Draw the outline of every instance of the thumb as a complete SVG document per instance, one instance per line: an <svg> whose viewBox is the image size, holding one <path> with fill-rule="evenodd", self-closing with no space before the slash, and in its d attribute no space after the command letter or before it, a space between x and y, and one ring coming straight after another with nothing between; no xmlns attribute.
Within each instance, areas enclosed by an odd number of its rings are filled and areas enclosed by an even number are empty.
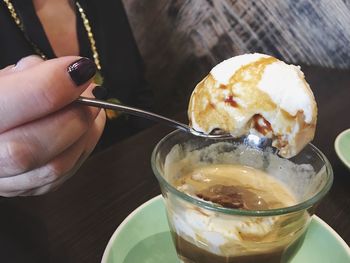
<svg viewBox="0 0 350 263"><path fill-rule="evenodd" d="M91 83L91 78L96 74L96 65L90 60L86 58L72 57L63 57L42 62L32 66L5 76L0 76L0 114L1 118L0 125L0 132L7 130L22 124L42 117L56 111L74 101Z"/></svg>
<svg viewBox="0 0 350 263"><path fill-rule="evenodd" d="M32 55L22 58L13 66L12 71L13 72L25 70L25 69L30 68L40 63L44 62L44 61L40 56L36 55Z"/></svg>

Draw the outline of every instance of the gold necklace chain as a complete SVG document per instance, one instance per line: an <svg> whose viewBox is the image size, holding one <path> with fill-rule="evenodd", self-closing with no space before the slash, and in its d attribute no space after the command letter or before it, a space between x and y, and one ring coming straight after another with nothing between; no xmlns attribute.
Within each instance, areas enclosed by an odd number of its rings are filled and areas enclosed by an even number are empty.
<svg viewBox="0 0 350 263"><path fill-rule="evenodd" d="M87 33L90 44L91 50L93 54L93 58L98 70L100 71L101 69L100 61L98 52L96 47L96 43L94 37L90 24L90 23L83 9L78 1L76 1L76 5L83 21L83 24L85 29Z"/></svg>
<svg viewBox="0 0 350 263"><path fill-rule="evenodd" d="M77 9L79 12L85 29L89 40L91 49L93 56L94 61L98 70L101 71L101 66L98 52L96 47L96 43L94 37L90 24L90 23L86 15L84 10L78 2L77 0L76 3ZM24 29L24 26L21 20L17 14L15 9L11 1L9 0L3 0L3 1L6 5L6 6L9 11L11 16L16 24L22 32L27 40L33 48L37 54L39 54L42 58L46 60L47 56L40 49L35 43L33 43L27 35Z"/></svg>
<svg viewBox="0 0 350 263"><path fill-rule="evenodd" d="M25 32L24 27L22 22L18 16L14 7L10 0L3 0L3 1L6 5L9 11L11 16L16 24L22 32L24 36L28 43L32 46L36 53L46 60L47 58L45 54L38 48L38 46L33 43L30 39Z"/></svg>

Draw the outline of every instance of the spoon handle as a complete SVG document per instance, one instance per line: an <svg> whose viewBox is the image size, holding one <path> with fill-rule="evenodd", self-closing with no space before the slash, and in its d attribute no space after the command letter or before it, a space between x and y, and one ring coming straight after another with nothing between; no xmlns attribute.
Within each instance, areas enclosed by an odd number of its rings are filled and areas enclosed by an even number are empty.
<svg viewBox="0 0 350 263"><path fill-rule="evenodd" d="M169 126L183 130L187 132L191 131L190 130L189 126L179 122L160 115L150 112L136 108L124 105L119 104L96 99L83 97L79 97L76 101L77 103L95 107L120 111L129 114L149 119L157 122L161 122L166 124Z"/></svg>

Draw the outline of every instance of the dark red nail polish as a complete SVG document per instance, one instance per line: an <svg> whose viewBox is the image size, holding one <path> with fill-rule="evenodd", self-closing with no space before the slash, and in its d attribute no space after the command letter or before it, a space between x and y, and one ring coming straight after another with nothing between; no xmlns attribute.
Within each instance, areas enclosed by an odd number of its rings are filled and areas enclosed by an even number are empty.
<svg viewBox="0 0 350 263"><path fill-rule="evenodd" d="M74 83L78 86L82 85L83 84L93 77L96 73L97 69L95 63L91 60L87 58L80 58L80 59L74 62L67 67L67 71L69 74Z"/></svg>
<svg viewBox="0 0 350 263"><path fill-rule="evenodd" d="M102 99L106 98L108 94L108 91L105 87L101 86L96 86L92 91L93 95L98 99Z"/></svg>

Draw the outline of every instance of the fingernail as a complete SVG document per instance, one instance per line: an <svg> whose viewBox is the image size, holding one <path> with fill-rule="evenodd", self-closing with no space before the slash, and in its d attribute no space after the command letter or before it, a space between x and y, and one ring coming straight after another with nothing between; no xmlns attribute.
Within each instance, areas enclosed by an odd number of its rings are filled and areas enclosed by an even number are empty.
<svg viewBox="0 0 350 263"><path fill-rule="evenodd" d="M97 86L92 90L92 94L98 99L102 99L106 98L108 94L108 91L105 87L101 86Z"/></svg>
<svg viewBox="0 0 350 263"><path fill-rule="evenodd" d="M74 62L67 67L67 71L69 74L74 83L78 86L82 85L83 84L93 77L96 73L97 68L94 62L87 58L80 58L80 59Z"/></svg>

